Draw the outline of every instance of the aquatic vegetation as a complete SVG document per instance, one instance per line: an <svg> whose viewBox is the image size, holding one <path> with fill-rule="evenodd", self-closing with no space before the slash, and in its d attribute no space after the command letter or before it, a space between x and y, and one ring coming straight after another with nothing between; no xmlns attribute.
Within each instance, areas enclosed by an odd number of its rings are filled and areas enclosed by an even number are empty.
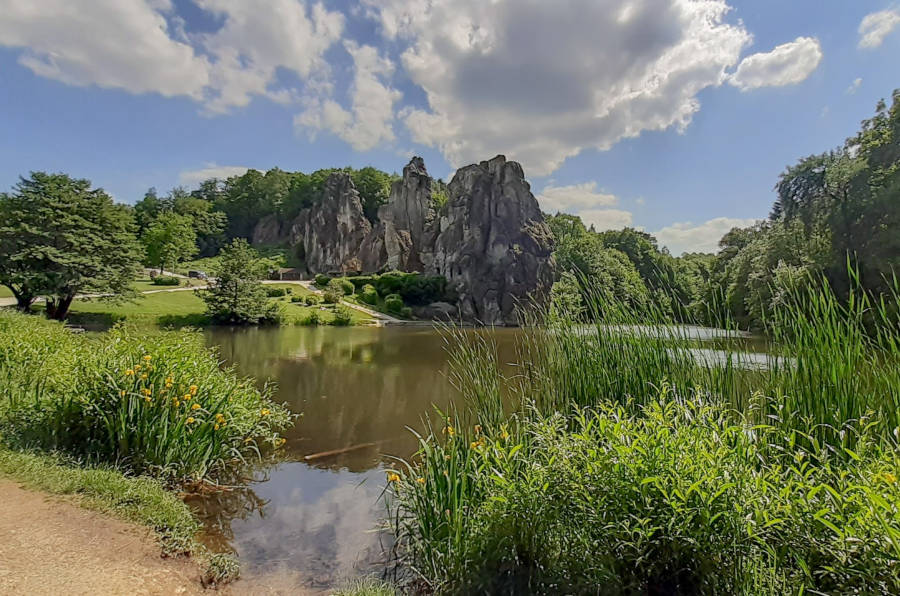
<svg viewBox="0 0 900 596"><path fill-rule="evenodd" d="M456 593L581 593L603 587L603 593L894 593L900 590L900 458L896 437L900 384L900 329L872 323L873 310L892 311L898 304L875 304L859 294L842 304L826 289L811 287L810 293L785 304L772 324L776 345L765 369L744 370L735 347L726 340L722 360L708 363L696 355L696 329L672 326L660 308L637 309L596 292L587 317L532 312L512 366L501 365L489 334L450 328L445 333L451 352L451 379L466 399L464 407L446 414L422 437L417 455L388 472L387 492L403 564L434 591Z"/></svg>
<svg viewBox="0 0 900 596"><path fill-rule="evenodd" d="M109 463L134 473L148 473L170 479L213 480L249 454L258 454L261 447L279 443L278 431L290 424L290 412L271 401L269 388L258 390L251 380L239 378L231 369L221 369L214 353L204 347L199 333L187 331L135 335L126 327L118 327L100 337L73 334L63 326L12 313L0 313L0 436L7 445L67 453L91 462Z"/></svg>

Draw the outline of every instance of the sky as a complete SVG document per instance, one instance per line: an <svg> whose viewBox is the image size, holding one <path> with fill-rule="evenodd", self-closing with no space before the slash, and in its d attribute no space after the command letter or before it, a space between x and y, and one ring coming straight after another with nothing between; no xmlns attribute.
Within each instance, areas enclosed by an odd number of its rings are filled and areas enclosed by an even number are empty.
<svg viewBox="0 0 900 596"><path fill-rule="evenodd" d="M778 175L799 158L840 146L900 83L900 2L875 0L297 0L0 0L0 190L7 190L32 170L59 171L90 180L122 202L135 203L149 187L194 186L205 178L240 174L249 168L312 171L323 167L368 166L399 173L412 155L422 155L432 176L449 180L457 168L502 154L521 163L544 211L576 213L599 230L632 226L651 232L673 253L716 250L718 239L733 226L745 226L768 215Z"/></svg>

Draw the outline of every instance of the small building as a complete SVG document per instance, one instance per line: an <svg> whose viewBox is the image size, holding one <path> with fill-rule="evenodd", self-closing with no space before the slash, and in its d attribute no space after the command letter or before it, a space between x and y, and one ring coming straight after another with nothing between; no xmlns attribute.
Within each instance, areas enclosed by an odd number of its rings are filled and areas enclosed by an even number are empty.
<svg viewBox="0 0 900 596"><path fill-rule="evenodd" d="M305 270L295 267L293 268L279 268L271 272L270 279L285 281L290 281L305 280L308 276Z"/></svg>

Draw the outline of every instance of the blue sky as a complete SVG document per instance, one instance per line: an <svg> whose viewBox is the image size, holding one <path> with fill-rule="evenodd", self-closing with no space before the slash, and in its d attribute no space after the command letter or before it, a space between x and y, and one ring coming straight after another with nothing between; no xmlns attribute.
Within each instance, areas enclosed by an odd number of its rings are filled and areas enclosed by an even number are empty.
<svg viewBox="0 0 900 596"><path fill-rule="evenodd" d="M887 1L799 0L571 0L549 3L542 0L266 0L0 0L0 188L7 189L30 170L62 171L91 180L124 202L135 202L150 185L163 190L213 174L227 175L252 167L311 171L322 167L371 165L398 172L413 153L423 156L432 175L449 179L456 168L501 153L521 161L543 208L577 213L600 228L633 225L654 233L673 251L714 248L718 238L733 225L745 225L768 214L778 173L798 158L839 145L900 82L900 4Z"/></svg>

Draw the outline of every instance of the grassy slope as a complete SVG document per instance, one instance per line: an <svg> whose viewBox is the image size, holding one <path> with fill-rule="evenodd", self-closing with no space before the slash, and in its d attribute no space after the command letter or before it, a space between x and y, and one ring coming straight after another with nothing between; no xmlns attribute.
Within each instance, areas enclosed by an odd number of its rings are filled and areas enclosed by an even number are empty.
<svg viewBox="0 0 900 596"><path fill-rule="evenodd" d="M51 456L30 454L0 448L0 474L16 480L28 487L53 494L75 496L82 506L103 512L152 528L156 532L165 553L172 555L198 551L193 538L200 528L186 504L180 500L176 494L165 490L159 482L145 477L127 477L117 471L106 468L82 468L67 464L60 459Z"/></svg>
<svg viewBox="0 0 900 596"><path fill-rule="evenodd" d="M11 291L5 286L0 285L0 298L4 298L13 297L13 295Z"/></svg>
<svg viewBox="0 0 900 596"><path fill-rule="evenodd" d="M200 297L189 291L176 291L143 295L134 301L118 304L100 300L79 300L72 304L70 320L73 324L87 324L91 323L109 325L123 319L133 323L144 325L167 326L204 326L209 324L209 320L205 313L205 304ZM314 311L318 312L324 325L334 319L331 311L290 302L290 295L284 297L275 299L281 304L285 315L284 324L291 325L300 323ZM295 284L273 284L266 287L291 289L294 295L305 295L309 293L305 288ZM363 324L371 319L368 315L352 309L353 324Z"/></svg>

